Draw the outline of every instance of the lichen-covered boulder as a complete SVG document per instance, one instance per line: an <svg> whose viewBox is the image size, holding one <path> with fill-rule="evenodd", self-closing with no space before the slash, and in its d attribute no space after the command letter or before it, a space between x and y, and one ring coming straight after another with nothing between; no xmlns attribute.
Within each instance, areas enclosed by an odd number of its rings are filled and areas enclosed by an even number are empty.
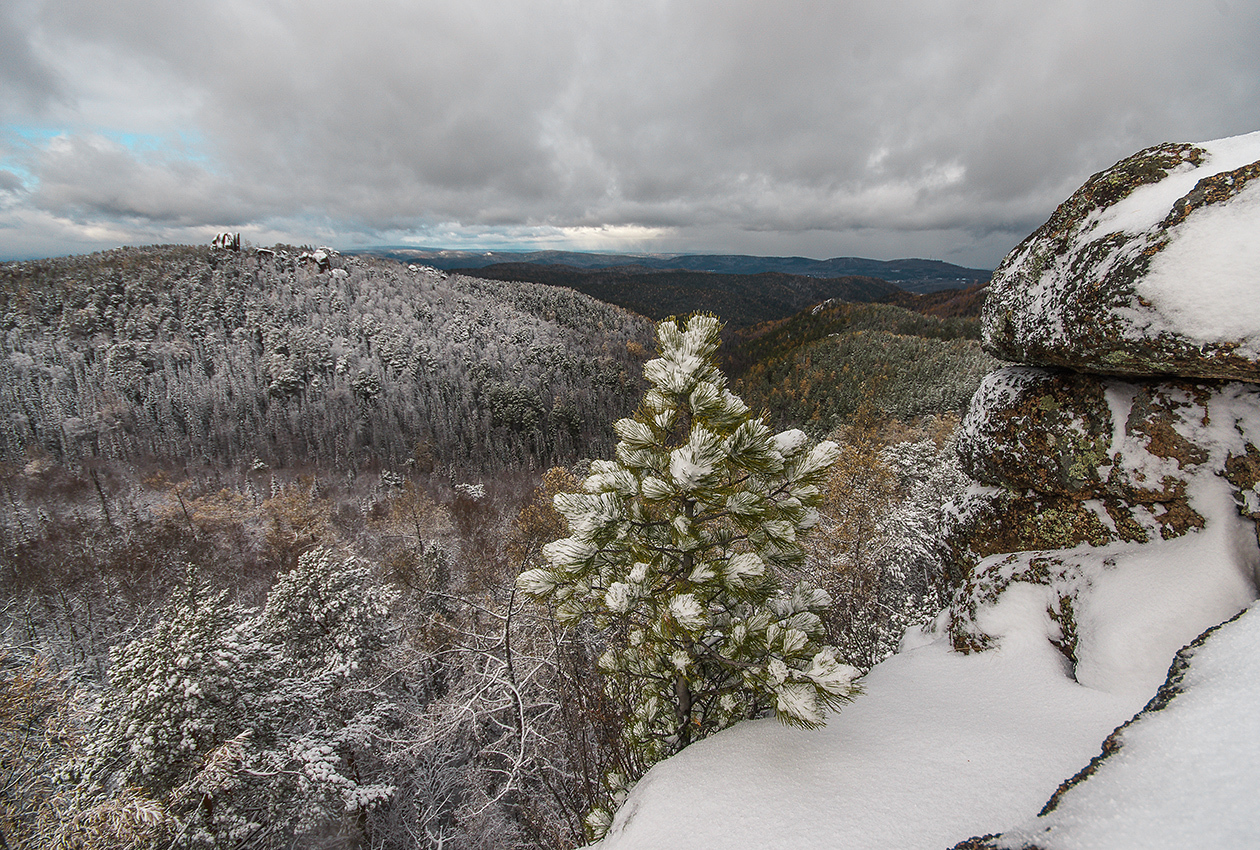
<svg viewBox="0 0 1260 850"><path fill-rule="evenodd" d="M1102 381L1093 375L1026 367L1009 367L987 374L974 396L959 431L957 450L963 472L983 484L1064 495L1083 499L1101 496L1106 492L1103 469L1109 465L1114 428Z"/></svg>
<svg viewBox="0 0 1260 850"><path fill-rule="evenodd" d="M1253 552L1237 533L1260 520L1260 389L1255 383L1118 378L1025 367L1008 367L985 378L960 429L958 449L964 470L979 482L947 507L944 543L947 588L951 597L951 635L957 650L985 649L989 639L978 618L1012 583L1050 587L1046 611L1058 630L1056 640L1067 657L1074 659L1076 636L1072 612L1086 588L1072 565L1126 552L1134 557L1149 545L1213 545L1247 569L1257 570ZM1200 570L1203 566L1177 549L1165 549L1172 572Z"/></svg>
<svg viewBox="0 0 1260 850"><path fill-rule="evenodd" d="M1250 441L1260 442L1260 391L1250 383L1132 380L1026 367L1009 367L987 375L974 397L959 432L958 451L963 471L980 483L1081 499L1108 498L1139 504L1182 500L1189 480L1211 461L1209 475L1233 469L1240 489L1252 489L1260 472L1260 458Z"/></svg>
<svg viewBox="0 0 1260 850"><path fill-rule="evenodd" d="M1107 374L1206 378L1260 381L1260 179L1260 137L1260 133L1195 144L1164 144L1144 150L1091 177L1051 218L1008 255L994 274L982 317L985 349L1008 361Z"/></svg>
<svg viewBox="0 0 1260 850"><path fill-rule="evenodd" d="M947 587L955 589L971 580L977 563L998 554L1069 549L1082 545L1097 547L1119 542L1142 543L1182 536L1189 530L1203 528L1204 518L1185 497L1161 503L1136 504L1113 498L1081 499L1032 491L1017 492L1006 488L977 485L947 507L944 539Z"/></svg>

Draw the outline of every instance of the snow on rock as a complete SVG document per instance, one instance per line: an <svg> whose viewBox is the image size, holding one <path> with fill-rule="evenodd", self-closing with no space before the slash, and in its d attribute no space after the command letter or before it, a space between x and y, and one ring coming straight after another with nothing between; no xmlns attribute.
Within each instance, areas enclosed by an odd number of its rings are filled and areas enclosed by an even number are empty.
<svg viewBox="0 0 1260 850"><path fill-rule="evenodd" d="M1139 544L1120 542L1099 546L1080 545L1069 549L1017 552L995 555L980 561L956 594L951 606L950 632L956 648L981 649L1001 642L1002 623L993 624L993 611L1009 593L1041 593L1044 615L1053 625L1046 633L1072 666L1076 680L1092 688L1117 693L1152 694L1164 676L1173 654L1205 629L1226 620L1255 600L1260 559L1253 523L1237 515L1227 484L1212 476L1194 482L1194 502L1205 516L1205 526L1176 538Z"/></svg>
<svg viewBox="0 0 1260 850"><path fill-rule="evenodd" d="M1078 591L1073 616L1076 632L1076 679L1083 684L1112 692L1152 693L1163 679L1173 654L1203 631L1232 617L1256 598L1255 572L1258 561L1253 532L1226 517L1225 521L1178 539L1129 549L1089 575L1087 592Z"/></svg>
<svg viewBox="0 0 1260 850"><path fill-rule="evenodd" d="M1079 685L1092 691L1134 697L1156 691L1179 647L1254 603L1260 581L1260 440L1260 236L1260 132L1215 142L1156 146L1095 175L1009 256L995 274L983 320L985 345L993 354L1026 364L989 375L973 400L959 436L960 460L977 484L952 509L949 634L956 650L1008 650L1012 615L1041 617L1047 642L1057 647ZM1254 684L1239 681L1255 662L1240 659L1203 694L1203 704L1229 709L1148 714L1103 747L1109 753L1122 738L1121 756L1055 800L1054 810L1005 834L971 839L958 848L1255 847L1253 829L1260 805L1224 786L1256 769L1255 747ZM1250 754L1230 753L1229 738L1245 740ZM1252 658L1259 627L1251 627Z"/></svg>
<svg viewBox="0 0 1260 850"><path fill-rule="evenodd" d="M1161 375L1260 381L1260 212L1260 137L1260 133L1195 144L1164 144L1144 150L1093 176L1039 229L1012 251L995 272L984 310L983 330L986 349L1003 359L1110 374Z"/></svg>
<svg viewBox="0 0 1260 850"><path fill-rule="evenodd" d="M957 650L985 649L993 638L983 621L987 608L1015 583L1048 587L1047 610L1060 631L1055 638L1082 683L1109 689L1123 681L1154 689L1172 653L1203 630L1236 613L1254 598L1260 560L1254 516L1260 505L1260 451L1253 442L1260 431L1260 392L1250 383L1131 380L1021 368L991 374L977 393L958 439L963 468L985 484L956 506L950 538L954 554L950 632Z"/></svg>
<svg viewBox="0 0 1260 850"><path fill-rule="evenodd" d="M1045 850L1111 850L1122 847L1140 847L1146 850L1180 850L1193 847L1245 850L1257 846L1256 825L1260 810L1256 789L1260 782L1260 726L1255 715L1260 699L1260 613L1253 607L1235 620L1209 632L1179 654L1164 686L1144 711L1108 739L1103 754L1055 796L1042 815L978 846L997 848L1039 847Z"/></svg>
<svg viewBox="0 0 1260 850"><path fill-rule="evenodd" d="M1009 367L986 375L960 428L958 451L963 471L984 484L1073 498L1120 500L1105 506L1113 522L1143 524L1128 506L1162 504L1154 513L1158 534L1166 537L1200 524L1186 500L1186 481L1197 475L1217 475L1228 469L1235 470L1238 504L1243 505L1253 494L1259 471L1243 468L1260 460L1260 391L1251 383L1132 380L1026 367ZM1119 537L1140 540L1152 529L1135 528ZM1120 518L1117 511L1126 511L1132 518ZM1167 509L1176 502L1180 510Z"/></svg>
<svg viewBox="0 0 1260 850"><path fill-rule="evenodd" d="M213 248L226 250L239 251L241 247L241 237L239 233L221 232L216 235L211 243Z"/></svg>

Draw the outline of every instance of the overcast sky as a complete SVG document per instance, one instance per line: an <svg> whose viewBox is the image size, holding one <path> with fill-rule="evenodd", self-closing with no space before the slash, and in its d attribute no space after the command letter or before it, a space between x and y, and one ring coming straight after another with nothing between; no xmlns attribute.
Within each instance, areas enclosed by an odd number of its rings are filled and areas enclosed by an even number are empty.
<svg viewBox="0 0 1260 850"><path fill-rule="evenodd" d="M926 257L990 268L1090 174L1143 147L1163 141L1199 141L1260 130L1260 3L1250 0L540 0L3 0L0 4L0 259L69 254L128 244L208 242L221 229L239 232L255 244L414 245L445 247L747 253L764 255Z"/></svg>

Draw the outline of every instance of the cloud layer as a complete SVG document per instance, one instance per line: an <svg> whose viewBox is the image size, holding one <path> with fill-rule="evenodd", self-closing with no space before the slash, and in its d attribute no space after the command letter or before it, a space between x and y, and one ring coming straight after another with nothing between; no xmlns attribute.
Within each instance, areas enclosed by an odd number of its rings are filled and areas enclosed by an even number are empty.
<svg viewBox="0 0 1260 850"><path fill-rule="evenodd" d="M1241 0L924 0L913 2L668 0L236 0L10 0L0 13L0 257L63 253L123 242L198 241L217 229L239 230L254 240L328 241L342 246L403 241L451 246L555 246L813 255L932 256L990 267L1091 173L1150 143L1214 138L1260 129L1260 6Z"/></svg>

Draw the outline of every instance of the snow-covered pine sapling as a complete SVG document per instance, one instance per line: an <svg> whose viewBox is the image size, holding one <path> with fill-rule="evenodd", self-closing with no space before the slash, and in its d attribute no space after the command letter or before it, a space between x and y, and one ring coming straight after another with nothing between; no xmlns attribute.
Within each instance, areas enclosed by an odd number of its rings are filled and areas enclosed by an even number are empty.
<svg viewBox="0 0 1260 850"><path fill-rule="evenodd" d="M595 461L580 493L558 494L553 503L568 521L570 536L543 547L547 565L520 574L518 587L536 599L552 603L561 622L589 617L611 637L599 664L610 692L625 708L623 742L642 770L713 732L771 710L784 723L814 728L854 693L855 670L836 661L832 647L824 646L821 613L831 602L826 593L803 582L788 588L783 579L800 570L804 557L800 539L816 524L823 482L839 451L832 441L812 446L799 429L775 434L728 387L713 358L720 344L721 322L703 314L681 324L669 319L657 325L659 356L644 365L650 387L634 417L618 421L615 460ZM610 822L610 812L596 809L587 822L600 835ZM628 778L609 777L614 790Z"/></svg>

